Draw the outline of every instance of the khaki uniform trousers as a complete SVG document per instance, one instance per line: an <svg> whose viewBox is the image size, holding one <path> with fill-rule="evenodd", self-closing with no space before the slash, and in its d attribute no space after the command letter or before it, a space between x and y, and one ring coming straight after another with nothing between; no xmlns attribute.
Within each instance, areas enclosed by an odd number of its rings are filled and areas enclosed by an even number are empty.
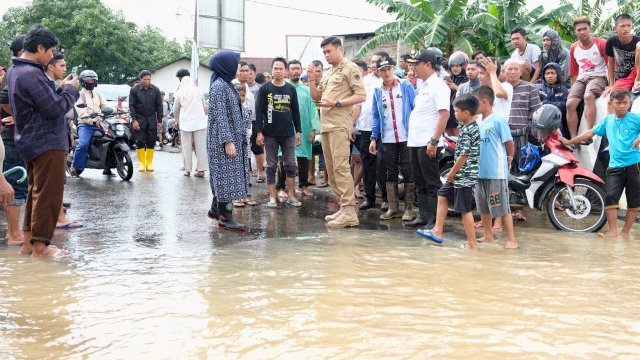
<svg viewBox="0 0 640 360"><path fill-rule="evenodd" d="M325 163L325 167L332 187L341 207L350 206L355 206L354 187L353 177L352 177L349 163L351 151L351 146L350 137L347 129L337 129L330 132L324 132L321 134L322 142L322 146Z"/></svg>

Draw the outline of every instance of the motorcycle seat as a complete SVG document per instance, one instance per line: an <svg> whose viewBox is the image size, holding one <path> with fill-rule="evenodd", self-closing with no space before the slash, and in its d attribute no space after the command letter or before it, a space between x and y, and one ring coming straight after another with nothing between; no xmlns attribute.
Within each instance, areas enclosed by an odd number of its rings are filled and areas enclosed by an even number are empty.
<svg viewBox="0 0 640 360"><path fill-rule="evenodd" d="M519 176L515 176L510 174L509 176L508 183L509 187L513 188L515 190L523 191L527 189L530 185L530 180L529 176L525 175Z"/></svg>
<svg viewBox="0 0 640 360"><path fill-rule="evenodd" d="M93 138L100 138L104 135L103 134L102 132L98 130L94 130L93 134L92 135Z"/></svg>

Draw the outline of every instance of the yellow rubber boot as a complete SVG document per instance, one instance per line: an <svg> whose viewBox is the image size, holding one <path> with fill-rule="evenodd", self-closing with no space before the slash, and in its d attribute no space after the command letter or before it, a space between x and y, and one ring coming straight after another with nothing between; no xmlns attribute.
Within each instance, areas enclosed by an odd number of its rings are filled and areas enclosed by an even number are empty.
<svg viewBox="0 0 640 360"><path fill-rule="evenodd" d="M145 150L144 148L140 149L139 148L136 150L140 166L138 170L140 172L145 172L146 170L146 157Z"/></svg>
<svg viewBox="0 0 640 360"><path fill-rule="evenodd" d="M146 171L149 172L153 172L154 170L153 166L152 165L154 154L154 149L147 148L146 151Z"/></svg>

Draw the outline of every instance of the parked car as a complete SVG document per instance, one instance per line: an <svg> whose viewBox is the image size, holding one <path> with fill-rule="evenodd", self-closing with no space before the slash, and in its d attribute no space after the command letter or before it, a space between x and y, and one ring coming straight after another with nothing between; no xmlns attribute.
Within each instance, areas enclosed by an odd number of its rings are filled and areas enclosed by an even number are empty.
<svg viewBox="0 0 640 360"><path fill-rule="evenodd" d="M128 98L131 88L127 85L104 84L100 84L96 87L96 91L104 97L107 102L108 106L114 109L119 109L125 112L128 112Z"/></svg>

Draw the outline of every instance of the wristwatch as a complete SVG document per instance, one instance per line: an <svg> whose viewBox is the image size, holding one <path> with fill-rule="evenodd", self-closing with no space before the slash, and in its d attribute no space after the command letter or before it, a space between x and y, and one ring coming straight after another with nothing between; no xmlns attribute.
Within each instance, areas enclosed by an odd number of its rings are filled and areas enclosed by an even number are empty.
<svg viewBox="0 0 640 360"><path fill-rule="evenodd" d="M439 141L439 139L431 138L429 142L432 145L438 145Z"/></svg>
<svg viewBox="0 0 640 360"><path fill-rule="evenodd" d="M340 108L342 105L340 101L336 101L335 104L335 106L336 108Z"/></svg>

